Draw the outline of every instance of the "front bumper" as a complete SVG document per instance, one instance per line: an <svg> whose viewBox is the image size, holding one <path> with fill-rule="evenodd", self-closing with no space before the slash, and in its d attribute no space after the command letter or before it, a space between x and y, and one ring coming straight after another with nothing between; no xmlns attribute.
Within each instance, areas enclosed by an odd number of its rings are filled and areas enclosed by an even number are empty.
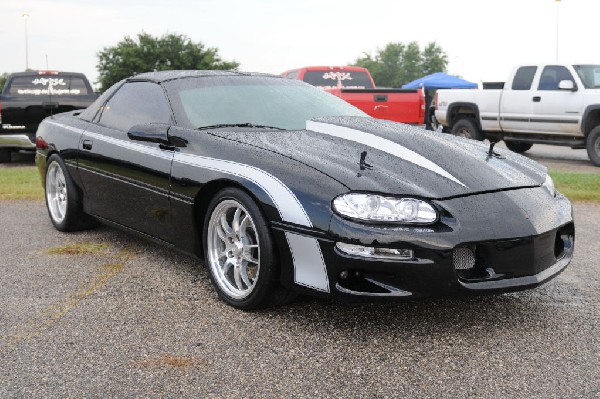
<svg viewBox="0 0 600 399"><path fill-rule="evenodd" d="M566 268L573 256L575 233L571 203L563 196L551 197L543 187L477 195L436 202L445 213L435 226L414 227L369 226L346 220L334 215L331 220L329 234L315 236L318 241L326 269L329 294L344 297L416 297L515 291L537 286L549 280ZM414 255L410 260L389 260L375 259L343 253L335 246L337 242L374 247L412 250ZM457 251L470 251L472 262L466 269L456 258ZM282 271L283 282L294 285L293 272L287 274L285 266ZM280 245L286 246L278 237L283 230L275 229L275 237ZM280 251L283 264L287 258L284 251ZM296 285L297 289L306 290Z"/></svg>
<svg viewBox="0 0 600 399"><path fill-rule="evenodd" d="M20 134L0 134L0 148L9 148L17 150L28 150L32 151L35 150L35 134L29 134L24 133Z"/></svg>

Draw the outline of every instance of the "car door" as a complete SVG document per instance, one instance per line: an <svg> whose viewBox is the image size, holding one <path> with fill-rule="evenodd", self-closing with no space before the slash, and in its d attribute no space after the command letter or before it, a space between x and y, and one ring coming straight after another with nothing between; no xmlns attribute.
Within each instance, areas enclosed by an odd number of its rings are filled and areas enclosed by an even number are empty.
<svg viewBox="0 0 600 399"><path fill-rule="evenodd" d="M532 85L537 70L537 66L521 66L515 73L510 87L503 90L500 102L500 124L503 131L514 132L530 132L530 120L533 111L532 94Z"/></svg>
<svg viewBox="0 0 600 399"><path fill-rule="evenodd" d="M169 237L170 215L169 186L171 164L174 152L170 149L161 149L159 144L129 140L127 131L134 125L153 123L170 125L172 121L171 110L161 86L152 82L126 82L114 94L102 108L96 122L83 135L79 144L79 169L90 213L108 220L165 240Z"/></svg>
<svg viewBox="0 0 600 399"><path fill-rule="evenodd" d="M581 91L571 90L563 90L559 89L559 83L564 80L572 81L574 88L577 88L577 84L571 73L565 66L557 65L548 65L543 68L537 88L532 97L533 113L531 120L531 131L534 132L560 134L577 134L581 132L579 124L581 119L582 104L583 98Z"/></svg>

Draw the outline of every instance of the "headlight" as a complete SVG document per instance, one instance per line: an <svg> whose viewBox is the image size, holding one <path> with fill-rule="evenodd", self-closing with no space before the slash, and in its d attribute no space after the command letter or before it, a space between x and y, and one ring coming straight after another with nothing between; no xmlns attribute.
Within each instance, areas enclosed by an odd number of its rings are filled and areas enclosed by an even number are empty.
<svg viewBox="0 0 600 399"><path fill-rule="evenodd" d="M430 224L436 221L438 217L437 213L433 206L425 201L413 198L399 198L387 197L371 194L351 193L336 197L333 202L333 207L335 211L341 215L346 217L368 221L387 222L397 222L411 224Z"/></svg>
<svg viewBox="0 0 600 399"><path fill-rule="evenodd" d="M548 174L542 186L544 187L548 190L552 197L555 197L556 195L556 190L552 179Z"/></svg>

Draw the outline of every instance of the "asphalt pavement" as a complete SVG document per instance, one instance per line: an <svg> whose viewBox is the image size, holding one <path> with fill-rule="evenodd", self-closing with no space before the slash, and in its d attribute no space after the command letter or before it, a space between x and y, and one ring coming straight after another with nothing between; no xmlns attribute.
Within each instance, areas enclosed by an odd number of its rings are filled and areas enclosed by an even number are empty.
<svg viewBox="0 0 600 399"><path fill-rule="evenodd" d="M0 201L0 398L128 397L220 397L224 398L281 397L397 398L401 397L568 398L600 398L600 266L597 239L600 234L600 205L576 204L577 239L574 260L564 273L545 285L534 290L496 296L465 298L441 298L391 303L343 304L302 298L285 307L257 312L241 312L218 301L201 262L105 226L81 233L61 233L53 230L42 202ZM72 243L97 253L69 254Z"/></svg>

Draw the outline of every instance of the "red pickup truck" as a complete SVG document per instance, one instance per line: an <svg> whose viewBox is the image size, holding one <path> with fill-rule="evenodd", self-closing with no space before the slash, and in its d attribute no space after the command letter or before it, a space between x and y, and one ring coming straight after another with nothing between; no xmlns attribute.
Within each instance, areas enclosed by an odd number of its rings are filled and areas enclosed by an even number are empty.
<svg viewBox="0 0 600 399"><path fill-rule="evenodd" d="M376 118L411 124L423 124L425 115L425 101L423 89L411 90L380 88L376 88L373 80L368 70L362 67L348 66L311 66L286 71L281 74L286 77L298 79L323 89L328 92L341 98L372 116Z"/></svg>

